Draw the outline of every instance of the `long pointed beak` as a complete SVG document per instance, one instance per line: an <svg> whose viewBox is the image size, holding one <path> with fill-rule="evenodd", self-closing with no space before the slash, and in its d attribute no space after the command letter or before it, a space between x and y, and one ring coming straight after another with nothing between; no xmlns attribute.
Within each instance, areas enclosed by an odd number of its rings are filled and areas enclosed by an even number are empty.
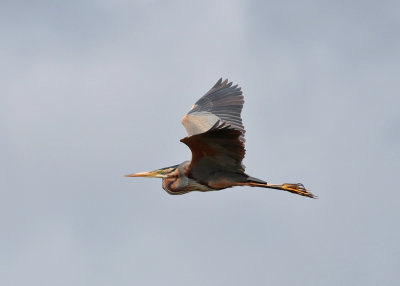
<svg viewBox="0 0 400 286"><path fill-rule="evenodd" d="M164 178L167 176L164 174L162 174L160 170L154 170L156 171L144 172L137 173L125 175L125 177L143 177L160 178Z"/></svg>

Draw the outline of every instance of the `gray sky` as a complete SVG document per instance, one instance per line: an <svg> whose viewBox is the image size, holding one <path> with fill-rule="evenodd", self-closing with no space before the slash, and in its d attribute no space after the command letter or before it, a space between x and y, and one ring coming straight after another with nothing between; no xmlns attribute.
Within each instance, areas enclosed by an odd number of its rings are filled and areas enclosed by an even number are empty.
<svg viewBox="0 0 400 286"><path fill-rule="evenodd" d="M399 208L400 132L400 35L399 1L263 1L203 1L196 4L189 1L44 1L3 1L0 8L1 61L0 110L0 196L0 285L388 285L400 285ZM171 196L162 190L160 180L123 178L123 174L151 170L179 163L190 158L190 150L178 140L186 135L180 120L194 102L220 78L227 77L242 87L246 101L242 115L247 132L245 165L248 173L273 183L302 182L320 197L315 200L273 190L238 188L215 192Z"/></svg>

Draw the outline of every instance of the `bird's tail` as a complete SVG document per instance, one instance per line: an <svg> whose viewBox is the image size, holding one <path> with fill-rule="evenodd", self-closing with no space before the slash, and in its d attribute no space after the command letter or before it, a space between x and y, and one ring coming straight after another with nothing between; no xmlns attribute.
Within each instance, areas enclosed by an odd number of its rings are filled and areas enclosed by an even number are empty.
<svg viewBox="0 0 400 286"><path fill-rule="evenodd" d="M242 184L244 185L254 187L259 187L275 189L287 191L292 193L311 198L317 198L317 196L313 194L306 189L303 184L299 183L294 183L274 184L270 184L261 180L257 179L258 178L249 177L246 183Z"/></svg>

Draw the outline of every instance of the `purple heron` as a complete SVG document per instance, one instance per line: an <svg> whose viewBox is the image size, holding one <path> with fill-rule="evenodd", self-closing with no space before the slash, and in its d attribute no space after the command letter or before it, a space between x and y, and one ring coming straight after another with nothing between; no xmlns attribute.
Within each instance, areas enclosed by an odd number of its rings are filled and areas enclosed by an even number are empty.
<svg viewBox="0 0 400 286"><path fill-rule="evenodd" d="M179 140L189 147L192 153L192 159L181 164L152 171L125 175L129 177L143 177L162 178L162 188L170 194L179 195L194 191L200 191L205 192L219 190L236 186L262 187L287 191L296 194L312 198L317 198L300 183L271 184L259 179L247 175L242 161L245 155L244 140L245 129L242 123L241 114L244 102L241 88L225 80L219 79L217 83L202 97L193 105L191 109L184 117L182 122L189 136Z"/></svg>

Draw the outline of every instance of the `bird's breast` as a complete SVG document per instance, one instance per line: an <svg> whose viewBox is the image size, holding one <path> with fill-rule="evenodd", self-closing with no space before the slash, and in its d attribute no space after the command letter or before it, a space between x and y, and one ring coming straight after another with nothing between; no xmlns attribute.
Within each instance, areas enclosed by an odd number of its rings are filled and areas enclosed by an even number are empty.
<svg viewBox="0 0 400 286"><path fill-rule="evenodd" d="M184 194L193 191L201 191L203 192L215 190L216 189L211 188L206 185L201 184L189 178L185 177L183 178L167 178L163 179L163 181L162 185L163 189L169 193L169 194L178 195Z"/></svg>

